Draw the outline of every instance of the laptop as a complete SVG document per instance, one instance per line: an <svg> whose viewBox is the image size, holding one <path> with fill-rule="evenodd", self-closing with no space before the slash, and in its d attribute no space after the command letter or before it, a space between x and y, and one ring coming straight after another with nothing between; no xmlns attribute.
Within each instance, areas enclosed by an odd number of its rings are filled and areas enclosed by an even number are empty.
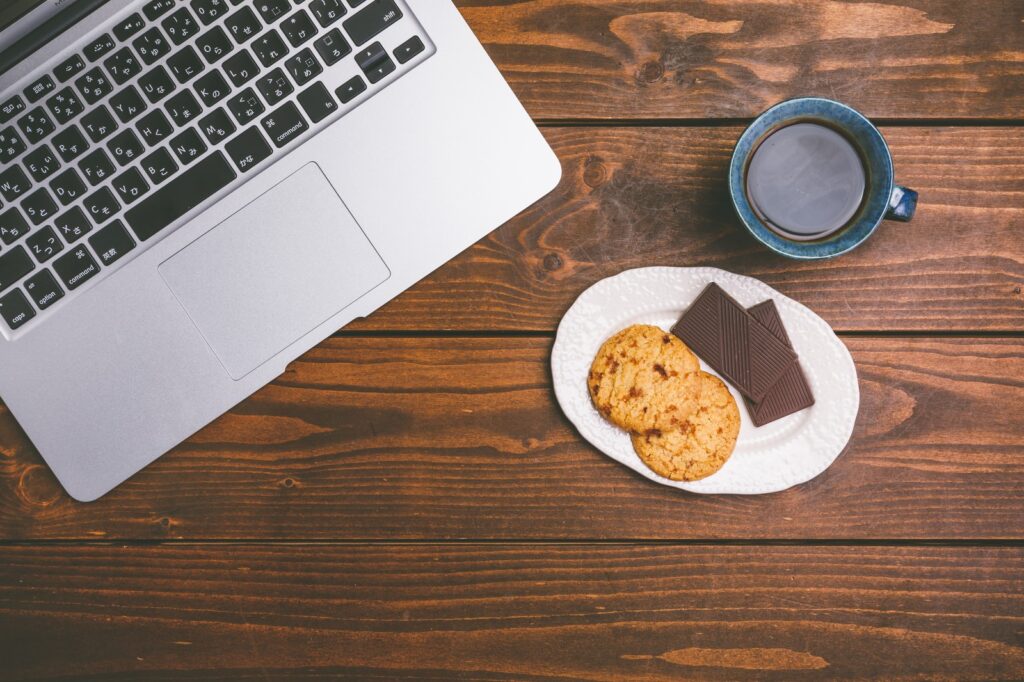
<svg viewBox="0 0 1024 682"><path fill-rule="evenodd" d="M6 0L0 12L0 381L0 395L72 498L95 500L282 373L288 363L354 319L367 315L551 190L560 179L561 165L450 0Z"/></svg>

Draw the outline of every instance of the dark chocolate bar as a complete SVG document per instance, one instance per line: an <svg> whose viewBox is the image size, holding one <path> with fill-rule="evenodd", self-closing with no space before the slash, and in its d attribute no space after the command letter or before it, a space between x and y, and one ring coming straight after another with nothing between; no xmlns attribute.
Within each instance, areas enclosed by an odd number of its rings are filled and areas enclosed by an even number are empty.
<svg viewBox="0 0 1024 682"><path fill-rule="evenodd" d="M754 425L759 427L814 405L815 400L798 359L786 371L760 402L754 402L748 398L744 398ZM789 347L793 347L774 302L769 299L748 309L749 313Z"/></svg>
<svg viewBox="0 0 1024 682"><path fill-rule="evenodd" d="M714 282L707 286L671 330L699 356L743 394L756 402L761 402L771 388L797 359L793 351Z"/></svg>

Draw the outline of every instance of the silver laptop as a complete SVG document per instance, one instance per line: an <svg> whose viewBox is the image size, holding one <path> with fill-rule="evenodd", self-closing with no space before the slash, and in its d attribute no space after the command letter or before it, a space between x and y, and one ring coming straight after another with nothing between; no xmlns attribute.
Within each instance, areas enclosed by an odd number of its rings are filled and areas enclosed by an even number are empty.
<svg viewBox="0 0 1024 682"><path fill-rule="evenodd" d="M99 497L283 372L288 363L355 318L367 315L552 189L560 178L561 166L450 0L6 0L0 7L0 315L0 395L72 497L85 501Z"/></svg>

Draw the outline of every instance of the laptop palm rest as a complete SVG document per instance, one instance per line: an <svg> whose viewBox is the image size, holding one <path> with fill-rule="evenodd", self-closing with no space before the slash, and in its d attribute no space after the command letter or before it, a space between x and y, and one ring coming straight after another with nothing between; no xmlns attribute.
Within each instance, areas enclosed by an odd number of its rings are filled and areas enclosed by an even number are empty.
<svg viewBox="0 0 1024 682"><path fill-rule="evenodd" d="M159 272L232 378L239 380L389 278L391 273L320 168L311 162L161 264Z"/></svg>

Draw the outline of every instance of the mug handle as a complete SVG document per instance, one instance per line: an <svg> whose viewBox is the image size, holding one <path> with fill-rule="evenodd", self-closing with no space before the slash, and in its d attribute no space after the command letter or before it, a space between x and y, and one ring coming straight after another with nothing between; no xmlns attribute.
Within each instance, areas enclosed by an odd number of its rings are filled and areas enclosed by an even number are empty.
<svg viewBox="0 0 1024 682"><path fill-rule="evenodd" d="M913 218L916 208L918 197L918 192L902 186L895 185L891 194L885 219L907 222Z"/></svg>

